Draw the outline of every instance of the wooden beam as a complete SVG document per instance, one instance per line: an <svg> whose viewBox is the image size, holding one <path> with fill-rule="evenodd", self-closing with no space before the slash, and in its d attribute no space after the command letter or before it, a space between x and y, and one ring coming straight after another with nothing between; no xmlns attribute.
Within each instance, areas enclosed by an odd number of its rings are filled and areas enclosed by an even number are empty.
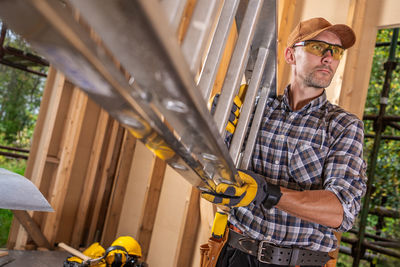
<svg viewBox="0 0 400 267"><path fill-rule="evenodd" d="M140 244L142 249L143 259L146 260L149 250L152 235L157 212L163 182L166 168L166 163L158 157L154 157L153 163L148 186L146 191L144 204L142 209L142 213L139 225L138 237L138 241Z"/></svg>
<svg viewBox="0 0 400 267"><path fill-rule="evenodd" d="M32 145L32 150L37 155L32 155L32 166L27 166L26 177L30 178L33 183L38 187L40 187L40 184L48 154L47 155L50 144L51 138L56 120L57 115L62 93L65 83L65 76L60 72L54 70L55 74L49 72L49 80L46 84L44 91L51 90L51 95L49 101L44 103L47 107L45 111L45 116L42 121L38 121L37 127L39 128L37 133L35 127L35 133L33 137L38 136L39 142ZM54 79L50 76L55 75Z"/></svg>
<svg viewBox="0 0 400 267"><path fill-rule="evenodd" d="M277 63L277 95L282 94L285 88L289 81L290 71L290 66L285 62L284 55L284 51L286 47L287 38L297 22L296 17L302 8L302 1L290 0L280 0L278 8L279 8L278 20L279 24L278 33L278 44L277 52L278 50Z"/></svg>
<svg viewBox="0 0 400 267"><path fill-rule="evenodd" d="M346 59L342 86L339 101L339 105L346 110L355 114L361 119L363 114L368 88L377 32L377 25L382 4L380 0L351 0L348 16L347 24L352 27L357 37L355 45L348 50Z"/></svg>
<svg viewBox="0 0 400 267"><path fill-rule="evenodd" d="M131 169L131 165L136 144L136 139L129 132L125 130L124 133L124 139L122 145L122 150L120 155L111 195L110 199L103 229L101 245L108 247L116 237L117 232L126 190Z"/></svg>
<svg viewBox="0 0 400 267"><path fill-rule="evenodd" d="M178 240L177 253L175 260L174 266L193 266L193 256L197 247L195 241L197 237L198 230L198 226L200 222L200 212L199 208L200 204L200 192L197 188L192 188L189 199L186 204L184 215L183 217L184 219Z"/></svg>
<svg viewBox="0 0 400 267"><path fill-rule="evenodd" d="M98 117L94 140L91 149L90 157L88 161L89 165L86 173L86 177L83 188L80 200L78 209L76 215L74 226L72 233L71 246L76 248L80 245L82 241L84 228L86 219L88 215L88 211L92 195L99 163L100 163L100 158L102 145L104 141L108 119L109 117L108 113L102 109L101 109Z"/></svg>
<svg viewBox="0 0 400 267"><path fill-rule="evenodd" d="M64 134L62 140L60 152L60 163L58 166L49 195L49 201L55 211L46 215L42 227L44 234L51 244L55 242L57 233L60 225L64 202L68 188L73 163L83 121L84 112L88 99L87 95L79 89L75 87L73 91L67 118L65 122Z"/></svg>
<svg viewBox="0 0 400 267"><path fill-rule="evenodd" d="M14 215L18 220L36 244L39 247L43 247L49 249L52 247L49 242L41 231L39 227L36 223L28 213L27 211L23 210L14 210L12 211Z"/></svg>
<svg viewBox="0 0 400 267"><path fill-rule="evenodd" d="M88 215L90 219L87 226L89 230L85 239L85 245L87 246L94 242L100 240L100 229L98 228L98 224L103 203L103 197L105 190L106 192L107 180L109 175L110 167L112 160L113 153L116 142L117 137L119 128L119 124L110 117L108 121L107 131L104 140L107 141L103 144L98 171L96 175L96 182L94 188L94 195L91 200L89 210L91 211Z"/></svg>
<svg viewBox="0 0 400 267"><path fill-rule="evenodd" d="M115 140L113 149L111 152L111 158L107 169L107 173L105 183L105 187L103 193L101 197L101 203L97 225L97 230L100 234L98 240L103 241L103 234L105 233L104 229L106 221L109 205L112 196L113 188L114 183L117 176L118 166L120 160L124 137L126 131L119 123L117 133ZM101 244L107 247L110 244Z"/></svg>
<svg viewBox="0 0 400 267"><path fill-rule="evenodd" d="M340 92L339 105L345 109L355 114L361 119L363 114L369 81L369 75L372 64L375 42L377 31L377 24L380 7L379 1L355 0L351 0L349 7L346 25L347 23L354 31L356 35L356 42L354 46L347 51L343 76L343 80ZM339 248L330 253L331 257L338 258ZM332 260L327 263L327 267L332 267L336 266L336 260ZM335 233L339 246L342 235L341 233Z"/></svg>

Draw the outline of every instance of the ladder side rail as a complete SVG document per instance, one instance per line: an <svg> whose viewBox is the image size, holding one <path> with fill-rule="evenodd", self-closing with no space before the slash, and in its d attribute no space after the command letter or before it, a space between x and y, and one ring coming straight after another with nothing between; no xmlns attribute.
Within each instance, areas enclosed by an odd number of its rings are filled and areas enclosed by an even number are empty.
<svg viewBox="0 0 400 267"><path fill-rule="evenodd" d="M236 151L230 155L234 158L237 166L242 169L247 169L249 166L255 143L256 138L263 118L263 112L267 99L276 95L277 52L277 0L265 0L263 4L261 13L258 22L250 53L250 57L247 68L247 74L251 73L249 89L254 81L260 79L260 82L257 86L256 92L259 94L258 99L262 99L257 103L257 107L262 110L250 112L245 109L254 109L255 102L248 103L244 103L238 124L237 131L243 131L242 127L246 127L247 132L253 131L247 135L248 139L244 148L242 147L247 133L243 134L235 133L233 137L231 145ZM267 49L265 63L261 71L258 66L260 54L263 49ZM249 128L248 121L253 114L252 122L253 128ZM242 126L241 120L247 121ZM263 91L263 87L267 88L266 92ZM245 162L239 162L245 158ZM250 95L249 97L254 97Z"/></svg>
<svg viewBox="0 0 400 267"><path fill-rule="evenodd" d="M239 87L249 56L250 45L252 41L257 23L263 3L263 0L250 0L247 7L234 51L229 66L216 109L214 116L214 118L218 126L218 131L223 137L225 129L231 110L233 100L239 89Z"/></svg>
<svg viewBox="0 0 400 267"><path fill-rule="evenodd" d="M233 22L238 6L239 0L225 0L212 41L208 54L205 61L203 69L200 75L198 86L199 90L203 93L203 97L207 102L210 97L212 90L224 51L226 44Z"/></svg>
<svg viewBox="0 0 400 267"><path fill-rule="evenodd" d="M262 81L260 93L259 98L252 122L251 127L249 131L248 137L242 156L241 161L239 165L241 169L248 169L250 165L251 157L255 146L256 138L262 122L265 106L269 98L276 97L276 64L266 64L264 72L264 77ZM276 46L272 46L275 48L268 53L266 62L271 62L276 63Z"/></svg>
<svg viewBox="0 0 400 267"><path fill-rule="evenodd" d="M178 31L178 28L183 15L184 10L187 3L187 0L160 0L160 2L164 8L165 9L165 13L170 24L172 29L176 32Z"/></svg>
<svg viewBox="0 0 400 267"><path fill-rule="evenodd" d="M266 62L269 51L266 47L259 47L257 59L254 67L253 72L241 110L240 115L235 132L233 136L229 151L232 158L238 167L239 165L239 158L241 151L243 143L245 139L253 109L256 98L256 96L259 91L260 85Z"/></svg>
<svg viewBox="0 0 400 267"><path fill-rule="evenodd" d="M265 106L267 101L269 92L269 88L265 87L263 87L261 91L260 96L255 113L252 124L250 129L249 136L246 143L245 149L243 153L243 158L241 161L240 165L240 169L248 169L250 165L251 158L254 148L258 132L261 124Z"/></svg>
<svg viewBox="0 0 400 267"><path fill-rule="evenodd" d="M218 12L219 6L220 1L214 0L197 0L194 12L190 21L189 27L187 31L181 47L184 55L189 66L190 70L194 76L199 72L200 66L212 28L213 23L216 16Z"/></svg>

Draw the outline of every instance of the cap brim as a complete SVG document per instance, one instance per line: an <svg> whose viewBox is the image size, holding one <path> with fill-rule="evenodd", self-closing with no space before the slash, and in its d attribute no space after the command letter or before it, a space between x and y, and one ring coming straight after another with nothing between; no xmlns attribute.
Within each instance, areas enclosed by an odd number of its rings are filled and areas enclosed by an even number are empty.
<svg viewBox="0 0 400 267"><path fill-rule="evenodd" d="M354 45L356 38L355 34L351 28L346 25L342 24L335 24L337 25L332 25L315 32L311 34L305 36L298 41L302 41L309 40L315 37L322 32L327 31L328 31L332 32L338 36L341 41L342 45L342 47L346 49L349 48Z"/></svg>

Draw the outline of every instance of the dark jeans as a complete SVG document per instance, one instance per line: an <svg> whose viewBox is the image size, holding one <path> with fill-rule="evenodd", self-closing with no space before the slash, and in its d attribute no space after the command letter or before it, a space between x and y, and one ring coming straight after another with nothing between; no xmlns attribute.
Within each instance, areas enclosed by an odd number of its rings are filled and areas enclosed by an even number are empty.
<svg viewBox="0 0 400 267"><path fill-rule="evenodd" d="M259 262L257 258L249 254L245 253L226 244L224 248L222 250L220 254L217 262L216 267L282 267L282 265L278 265L263 263ZM303 266L301 267L305 267L307 266Z"/></svg>

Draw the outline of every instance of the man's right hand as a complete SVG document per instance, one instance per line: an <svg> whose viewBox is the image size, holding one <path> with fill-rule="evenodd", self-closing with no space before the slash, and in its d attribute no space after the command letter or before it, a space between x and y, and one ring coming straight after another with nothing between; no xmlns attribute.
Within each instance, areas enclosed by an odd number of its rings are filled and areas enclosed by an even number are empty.
<svg viewBox="0 0 400 267"><path fill-rule="evenodd" d="M265 177L248 170L242 171L238 170L238 174L243 183L241 186L223 183L216 185L212 183L210 186L214 192L202 192L202 197L211 202L218 205L223 205L231 208L236 207L247 206L252 203L256 205L264 205L265 208L270 209L278 203L281 196L280 187L266 182Z"/></svg>

